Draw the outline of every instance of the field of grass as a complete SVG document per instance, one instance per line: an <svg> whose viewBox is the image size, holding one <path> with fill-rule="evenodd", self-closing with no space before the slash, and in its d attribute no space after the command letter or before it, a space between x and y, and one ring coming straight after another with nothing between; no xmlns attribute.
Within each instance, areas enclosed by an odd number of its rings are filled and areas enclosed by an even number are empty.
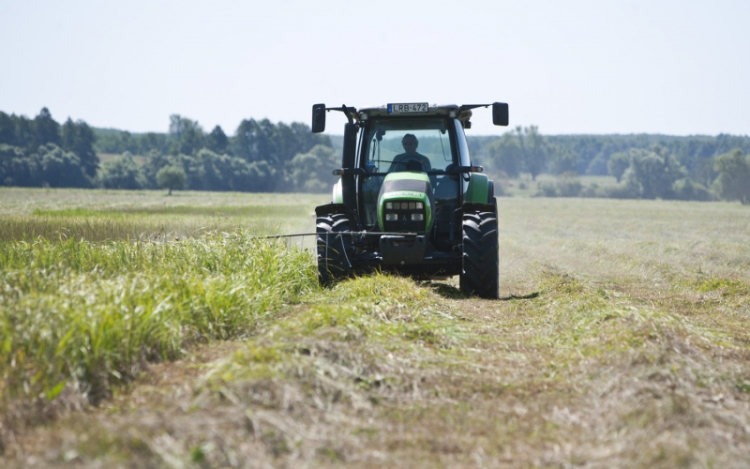
<svg viewBox="0 0 750 469"><path fill-rule="evenodd" d="M22 229L0 231L0 300L4 420L1 467L746 467L750 444L750 209L734 204L590 199L500 198L501 301L466 299L451 282L428 284L382 275L353 279L326 291L315 286L313 257L305 249L254 239L252 233L312 229L310 213L318 201L314 197L194 193L169 198L157 193L70 191L0 191L0 220L45 220L52 228L32 236ZM60 230L80 220L110 224L88 235L60 236ZM162 225L169 236L151 230Z"/></svg>
<svg viewBox="0 0 750 469"><path fill-rule="evenodd" d="M162 240L200 236L214 232L231 232L246 228L256 235L309 232L315 231L314 207L331 199L325 195L305 195L300 202L300 194L267 194L213 193L181 191L168 196L163 191L74 190L0 188L0 240L34 240L41 236L47 239L83 239L93 242L103 240Z"/></svg>

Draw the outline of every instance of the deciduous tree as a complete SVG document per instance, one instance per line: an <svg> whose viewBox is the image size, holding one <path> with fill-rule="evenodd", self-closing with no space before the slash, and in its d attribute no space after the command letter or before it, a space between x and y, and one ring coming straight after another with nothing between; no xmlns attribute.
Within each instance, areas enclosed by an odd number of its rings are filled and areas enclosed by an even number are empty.
<svg viewBox="0 0 750 469"><path fill-rule="evenodd" d="M538 126L530 126L522 129L519 125L515 130L517 136L520 142L520 145L524 159L524 168L531 174L532 178L535 182L537 175L543 172L546 167L548 158L548 143L538 131Z"/></svg>
<svg viewBox="0 0 750 469"><path fill-rule="evenodd" d="M38 154L26 155L22 148L5 144L0 144L0 184L10 186L36 186L41 185L39 161Z"/></svg>
<svg viewBox="0 0 750 469"><path fill-rule="evenodd" d="M744 156L741 150L736 149L728 153L718 156L715 160L715 169L719 174L714 184L719 195L726 200L738 200L743 204L750 204L750 158Z"/></svg>
<svg viewBox="0 0 750 469"><path fill-rule="evenodd" d="M45 106L34 119L33 124L34 148L49 143L51 143L61 147L60 124L54 120L49 110Z"/></svg>
<svg viewBox="0 0 750 469"><path fill-rule="evenodd" d="M99 158L94 150L95 135L92 129L85 122L80 120L74 123L71 118L68 118L62 127L61 137L63 150L72 152L77 155L86 174L90 177L95 177L99 165Z"/></svg>
<svg viewBox="0 0 750 469"><path fill-rule="evenodd" d="M16 133L14 118L3 112L0 110L0 144L5 144L13 146L17 145L15 132Z"/></svg>
<svg viewBox="0 0 750 469"><path fill-rule="evenodd" d="M168 188L168 195L171 195L173 189L182 189L186 180L186 175L183 169L177 166L169 165L160 169L156 176L157 182L161 188Z"/></svg>
<svg viewBox="0 0 750 469"><path fill-rule="evenodd" d="M99 180L102 187L110 189L128 189L130 190L143 188L145 184L145 179L138 167L131 154L127 151L123 156L105 162L102 166L99 177Z"/></svg>
<svg viewBox="0 0 750 469"><path fill-rule="evenodd" d="M618 183L621 181L622 177L625 172L630 166L630 158L627 153L621 152L616 152L611 155L607 164L609 174L615 177Z"/></svg>
<svg viewBox="0 0 750 469"><path fill-rule="evenodd" d="M651 151L631 150L631 163L628 173L628 184L635 189L641 197L649 199L660 198L667 199L673 197L673 184L679 179L685 176L686 171L666 149L657 145Z"/></svg>
<svg viewBox="0 0 750 469"><path fill-rule="evenodd" d="M195 155L199 150L205 146L205 135L202 128L197 121L182 117L178 114L170 115L170 123L169 132L172 142L169 153L176 154Z"/></svg>
<svg viewBox="0 0 750 469"><path fill-rule="evenodd" d="M291 161L291 167L293 168L291 172L289 190L296 192L321 193L330 191L337 178L331 174L331 169L338 165L336 152L332 148L322 145L316 145L309 152L297 154Z"/></svg>
<svg viewBox="0 0 750 469"><path fill-rule="evenodd" d="M220 154L226 153L228 142L228 138L221 127L217 125L206 137L206 147L213 152Z"/></svg>
<svg viewBox="0 0 750 469"><path fill-rule="evenodd" d="M549 145L548 147L550 173L560 175L566 173L570 173L577 174L578 168L578 155L574 150L553 145Z"/></svg>
<svg viewBox="0 0 750 469"><path fill-rule="evenodd" d="M51 187L88 187L92 184L86 176L78 156L71 152L66 152L54 144L50 143L39 148L39 153L41 155L41 165L43 181Z"/></svg>
<svg viewBox="0 0 750 469"><path fill-rule="evenodd" d="M489 145L487 149L492 167L502 171L509 177L514 178L518 176L522 168L523 162L523 155L519 141L513 132L506 132L502 137Z"/></svg>

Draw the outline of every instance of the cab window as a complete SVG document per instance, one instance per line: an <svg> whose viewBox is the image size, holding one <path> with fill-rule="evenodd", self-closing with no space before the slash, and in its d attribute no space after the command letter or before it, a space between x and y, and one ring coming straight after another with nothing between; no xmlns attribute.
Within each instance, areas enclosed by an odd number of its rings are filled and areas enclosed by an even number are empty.
<svg viewBox="0 0 750 469"><path fill-rule="evenodd" d="M422 120L412 119L401 121L393 118L386 121L375 121L369 126L363 140L365 160L363 167L370 173L383 173L408 170L409 164L414 161L420 162L424 171L443 170L449 165L453 163L453 155L450 134L447 130L447 122L443 119L426 119Z"/></svg>

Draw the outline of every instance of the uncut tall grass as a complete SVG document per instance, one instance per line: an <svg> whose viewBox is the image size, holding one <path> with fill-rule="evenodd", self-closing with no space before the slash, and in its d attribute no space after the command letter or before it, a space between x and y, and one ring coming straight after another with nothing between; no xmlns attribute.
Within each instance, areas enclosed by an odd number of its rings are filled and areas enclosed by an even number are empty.
<svg viewBox="0 0 750 469"><path fill-rule="evenodd" d="M19 403L45 404L65 392L83 396L94 402L107 395L113 383L127 381L147 362L175 358L188 344L213 339L224 339L247 334L284 302L292 302L317 286L314 262L311 253L281 243L258 239L243 231L233 234L213 234L202 238L160 243L152 242L61 240L11 241L0 244L0 404L6 410Z"/></svg>

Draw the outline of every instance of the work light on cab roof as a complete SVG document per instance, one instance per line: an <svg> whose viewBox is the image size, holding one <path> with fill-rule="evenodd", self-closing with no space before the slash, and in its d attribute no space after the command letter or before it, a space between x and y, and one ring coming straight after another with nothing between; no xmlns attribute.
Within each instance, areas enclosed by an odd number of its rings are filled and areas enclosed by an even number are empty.
<svg viewBox="0 0 750 469"><path fill-rule="evenodd" d="M508 105L504 103L451 105L437 105L424 102L405 102L358 109L344 105L336 108L317 103L312 109L312 131L316 133L325 131L327 111L340 111L346 116L341 166L332 172L341 178L333 187L331 203L316 208L318 269L321 284L328 285L353 273L377 270L390 271L421 278L445 278L459 274L461 288L465 293L487 298L497 298L499 286L497 222L497 206L493 183L482 171L482 167L472 164L464 131L471 128L472 109L491 107L493 124L503 126L509 123Z"/></svg>

